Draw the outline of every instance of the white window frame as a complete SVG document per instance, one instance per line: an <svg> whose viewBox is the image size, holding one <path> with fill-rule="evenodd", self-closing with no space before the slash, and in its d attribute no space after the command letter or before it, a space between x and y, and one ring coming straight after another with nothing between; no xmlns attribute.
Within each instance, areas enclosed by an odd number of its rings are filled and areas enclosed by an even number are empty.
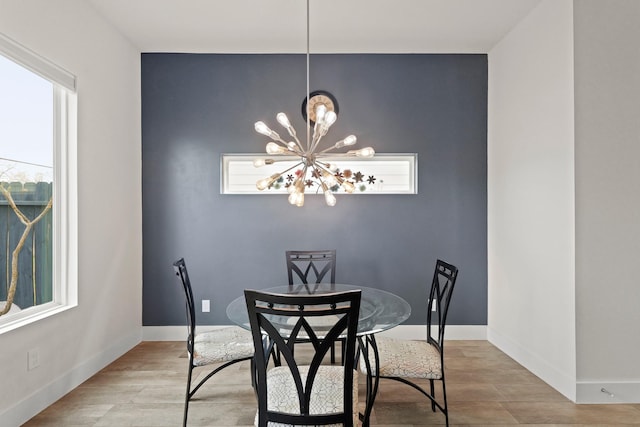
<svg viewBox="0 0 640 427"><path fill-rule="evenodd" d="M54 98L53 142L54 146L53 221L53 298L51 302L28 308L21 311L0 317L0 334L7 332L77 306L78 302L77 281L78 274L77 223L77 106L76 77L62 68L0 33L0 54L51 82L54 88Z"/></svg>
<svg viewBox="0 0 640 427"><path fill-rule="evenodd" d="M363 170L366 174L377 177L376 184L361 184L366 187L366 191L354 191L351 195L390 194L418 194L417 167L417 153L376 153L373 158L341 157L327 157L322 159L342 169ZM253 167L253 160L266 157L266 154L221 154L221 194L284 194L288 190L283 186L279 189L271 189L267 191L261 191L256 188L256 181L287 169L300 163L300 157L288 156L278 156L279 162L257 168Z"/></svg>

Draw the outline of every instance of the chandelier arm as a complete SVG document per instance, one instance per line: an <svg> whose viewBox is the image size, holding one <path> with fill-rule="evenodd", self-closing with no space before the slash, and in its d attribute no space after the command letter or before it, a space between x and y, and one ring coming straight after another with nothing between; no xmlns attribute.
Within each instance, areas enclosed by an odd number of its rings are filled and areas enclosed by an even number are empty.
<svg viewBox="0 0 640 427"><path fill-rule="evenodd" d="M335 206L336 200L332 190L333 186L329 187L330 184L322 178L322 174L317 169L322 169L322 165L316 162L312 166L319 182L319 184L316 190L317 195L321 190L324 194L326 204L329 206ZM340 186L342 185L338 180L336 185ZM330 175L335 179L338 178L332 175Z"/></svg>
<svg viewBox="0 0 640 427"><path fill-rule="evenodd" d="M289 150L296 154L298 156L303 156L304 153L303 152L300 147L296 146L292 147L289 147Z"/></svg>
<svg viewBox="0 0 640 427"><path fill-rule="evenodd" d="M302 184L301 187L301 192L303 193L305 192L306 184L306 180L308 165L304 164L302 172L298 178L299 182Z"/></svg>
<svg viewBox="0 0 640 427"><path fill-rule="evenodd" d="M333 176L333 173L328 167L329 164L325 164L316 160L314 163L315 166L324 171L332 174Z"/></svg>
<svg viewBox="0 0 640 427"><path fill-rule="evenodd" d="M325 131L324 133L321 131L317 132L316 133L314 129L313 142L312 140L311 150L309 151L314 152L318 145L319 145L320 141L322 138L326 133Z"/></svg>
<svg viewBox="0 0 640 427"><path fill-rule="evenodd" d="M326 157L348 157L346 158L353 157L357 157L357 155L353 153L325 153L326 150L324 151L316 154L316 157L321 157L319 158Z"/></svg>
<svg viewBox="0 0 640 427"><path fill-rule="evenodd" d="M313 163L315 164L314 165L318 166L319 168L327 173L332 175L336 180L338 183L338 185L343 185L345 179L335 174L326 166L322 163L317 161ZM318 174L320 181L326 183L319 174Z"/></svg>
<svg viewBox="0 0 640 427"><path fill-rule="evenodd" d="M331 171L330 167L330 163L324 163L317 159L316 157L316 161L315 163L322 167L323 170Z"/></svg>
<svg viewBox="0 0 640 427"><path fill-rule="evenodd" d="M280 171L280 175L282 175L303 164L303 162L301 161L299 162L287 169L281 172ZM284 159L281 161L285 161Z"/></svg>
<svg viewBox="0 0 640 427"><path fill-rule="evenodd" d="M269 161L269 163L265 163L265 165L280 162L284 162L296 160L299 156L295 156L286 154L275 154L272 156L283 156L288 158L272 158L264 159L265 161ZM302 161L300 161L296 166L302 163Z"/></svg>
<svg viewBox="0 0 640 427"><path fill-rule="evenodd" d="M330 163L326 163L319 161L321 160L316 159L316 163L321 169L327 173L328 173L335 177L336 180L338 181L339 185L342 185L344 181L345 180L341 178L332 171L330 167L331 165Z"/></svg>
<svg viewBox="0 0 640 427"><path fill-rule="evenodd" d="M299 149L299 151L301 154L304 150L300 141L298 137L294 134L290 136L292 136L293 137L296 144Z"/></svg>
<svg viewBox="0 0 640 427"><path fill-rule="evenodd" d="M323 167L323 165L317 162L315 162L312 166L316 173L317 177L321 184L323 184L327 186L330 185L325 181L327 180L323 179L322 175L319 171L319 169L327 172L333 175L333 173L329 170ZM341 183L337 184L340 185L340 184ZM321 186L322 185L318 186L321 187Z"/></svg>
<svg viewBox="0 0 640 427"><path fill-rule="evenodd" d="M296 146L291 146L287 143L280 139L272 142L276 143L275 144L280 146L290 152L295 153L295 155L301 156L304 153ZM287 153L270 153L267 151L268 154L273 155L291 155L293 154Z"/></svg>
<svg viewBox="0 0 640 427"><path fill-rule="evenodd" d="M337 148L335 145L333 145L321 151L316 154L318 156L326 153Z"/></svg>
<svg viewBox="0 0 640 427"><path fill-rule="evenodd" d="M277 138L273 138L275 143L276 142L277 142L286 147L289 148L288 145L289 144L280 137Z"/></svg>

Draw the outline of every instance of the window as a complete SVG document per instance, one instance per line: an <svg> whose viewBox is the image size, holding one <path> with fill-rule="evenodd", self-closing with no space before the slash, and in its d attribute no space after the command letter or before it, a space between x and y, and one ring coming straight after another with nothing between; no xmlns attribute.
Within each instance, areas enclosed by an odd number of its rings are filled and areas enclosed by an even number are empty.
<svg viewBox="0 0 640 427"><path fill-rule="evenodd" d="M0 261L0 333L71 307L77 303L75 241L77 219L75 205L75 134L76 112L75 77L54 64L0 34L0 140Z"/></svg>
<svg viewBox="0 0 640 427"><path fill-rule="evenodd" d="M349 175L342 175L355 184L355 190L353 194L417 194L417 154L403 154L377 153L373 158L339 157L334 158L328 157L323 159L337 167L337 171L345 172L349 171ZM300 158L282 156L278 158L279 162L258 168L254 167L253 160L257 158L263 158L265 154L221 154L221 194L279 194L286 193L288 187L300 167L295 168L300 162ZM264 191L256 189L256 181L287 169L292 169L290 173L285 174L271 186ZM309 187L308 194L318 193L317 188Z"/></svg>

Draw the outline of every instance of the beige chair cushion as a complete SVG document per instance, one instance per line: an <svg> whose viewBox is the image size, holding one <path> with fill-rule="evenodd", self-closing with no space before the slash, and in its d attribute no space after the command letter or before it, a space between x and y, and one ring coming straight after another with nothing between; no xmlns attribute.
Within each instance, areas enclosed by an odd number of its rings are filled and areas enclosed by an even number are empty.
<svg viewBox="0 0 640 427"><path fill-rule="evenodd" d="M424 341L417 341L396 339L385 337L377 337L376 341L379 353L380 365L379 375L382 376L429 379L442 379L442 371L440 354L436 347ZM366 367L363 356L360 357L360 368L362 372L366 373ZM372 367L375 373L374 358L370 351L369 359Z"/></svg>
<svg viewBox="0 0 640 427"><path fill-rule="evenodd" d="M242 358L253 356L254 350L251 332L236 326L234 326L201 333L196 335L194 342L194 366L202 366L214 363L220 363Z"/></svg>
<svg viewBox="0 0 640 427"><path fill-rule="evenodd" d="M344 411L342 398L344 379L344 368L340 366L324 365L319 368L314 381L310 403L310 414L324 414ZM291 371L288 367L282 366L270 369L267 374L268 393L267 408L272 411L295 414L299 414L300 410L297 392ZM354 375L353 395L354 409L353 413L354 425L357 425L358 417L358 374L355 370ZM303 384L306 380L309 366L299 366ZM269 425L273 427L284 427L284 424L270 422ZM255 424L258 425L258 413L256 413Z"/></svg>

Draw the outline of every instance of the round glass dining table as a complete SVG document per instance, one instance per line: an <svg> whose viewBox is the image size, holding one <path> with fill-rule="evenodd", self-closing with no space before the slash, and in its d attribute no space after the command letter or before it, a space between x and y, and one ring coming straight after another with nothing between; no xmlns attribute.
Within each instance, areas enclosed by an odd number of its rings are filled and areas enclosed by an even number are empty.
<svg viewBox="0 0 640 427"><path fill-rule="evenodd" d="M358 326L358 336L370 335L393 328L406 320L411 312L411 308L407 301L392 293L378 289L345 284L337 284L322 283L318 284L306 284L286 285L267 288L259 291L271 293L304 295L309 294L323 294L353 290L361 290L361 299ZM250 328L244 295L232 301L228 306L226 312L229 319L234 323L250 331Z"/></svg>
<svg viewBox="0 0 640 427"><path fill-rule="evenodd" d="M358 330L359 351L366 355L360 359L365 361L367 376L365 412L360 414L363 426L368 427L371 413L377 392L379 379L374 367L378 366L379 360L375 338L375 334L392 328L404 322L409 316L412 309L406 300L392 293L378 289L345 284L334 284L322 283L320 284L304 284L286 285L267 288L259 291L271 293L304 295L309 294L323 294L353 290L361 290L361 297ZM250 330L245 298L241 296L232 301L227 308L227 315L230 320L241 327ZM370 363L368 354L371 354L374 362Z"/></svg>

